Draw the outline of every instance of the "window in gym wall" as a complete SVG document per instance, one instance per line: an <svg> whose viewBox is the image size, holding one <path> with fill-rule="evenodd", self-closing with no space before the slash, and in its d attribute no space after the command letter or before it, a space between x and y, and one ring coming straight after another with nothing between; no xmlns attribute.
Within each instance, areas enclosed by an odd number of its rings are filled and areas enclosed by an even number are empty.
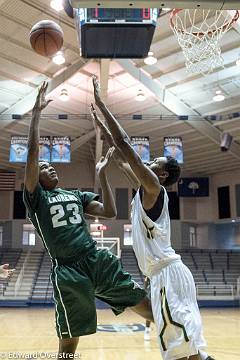
<svg viewBox="0 0 240 360"><path fill-rule="evenodd" d="M36 235L34 226L31 224L23 224L23 229L22 244L24 245L31 246L35 246L36 240Z"/></svg>
<svg viewBox="0 0 240 360"><path fill-rule="evenodd" d="M0 246L4 245L3 244L3 228L4 227L0 226Z"/></svg>
<svg viewBox="0 0 240 360"><path fill-rule="evenodd" d="M15 219L26 219L26 208L23 202L23 192L21 191L15 191L14 194L14 200L13 217Z"/></svg>
<svg viewBox="0 0 240 360"><path fill-rule="evenodd" d="M197 247L196 231L196 228L192 226L191 225L189 229L190 241L190 247Z"/></svg>
<svg viewBox="0 0 240 360"><path fill-rule="evenodd" d="M230 187L228 186L218 187L218 203L219 215L219 219L226 219L231 217L231 213L230 196Z"/></svg>

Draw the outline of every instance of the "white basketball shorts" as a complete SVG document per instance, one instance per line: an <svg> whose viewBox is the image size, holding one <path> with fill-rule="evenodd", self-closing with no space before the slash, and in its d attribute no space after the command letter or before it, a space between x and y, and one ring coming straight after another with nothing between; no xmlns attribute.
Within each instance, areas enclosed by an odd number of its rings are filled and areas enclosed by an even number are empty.
<svg viewBox="0 0 240 360"><path fill-rule="evenodd" d="M197 302L195 285L193 277L189 269L183 264L180 259L166 266L151 278L151 298L153 314L157 329L161 352L164 360L174 360L197 354L199 350L205 348L206 344L202 332L202 325L201 318Z"/></svg>

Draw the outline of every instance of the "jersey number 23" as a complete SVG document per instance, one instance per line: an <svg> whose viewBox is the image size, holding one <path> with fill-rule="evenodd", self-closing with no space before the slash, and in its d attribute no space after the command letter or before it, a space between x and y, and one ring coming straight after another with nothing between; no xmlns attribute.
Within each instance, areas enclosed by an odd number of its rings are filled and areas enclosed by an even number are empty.
<svg viewBox="0 0 240 360"><path fill-rule="evenodd" d="M65 212L64 209L62 205L54 205L50 208L50 212L52 216L52 220L53 228L62 227L60 226L65 226L68 224L67 220L60 220L65 216ZM67 204L66 209L67 211L71 211L72 215L68 219L71 224L79 224L82 222L82 218L80 214L79 213L79 209L77 204L75 203L69 203L71 204Z"/></svg>

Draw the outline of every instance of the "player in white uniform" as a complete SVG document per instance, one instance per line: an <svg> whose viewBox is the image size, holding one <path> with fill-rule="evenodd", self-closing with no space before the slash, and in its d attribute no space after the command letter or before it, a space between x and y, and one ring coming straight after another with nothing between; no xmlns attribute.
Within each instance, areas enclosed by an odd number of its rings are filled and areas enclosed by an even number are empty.
<svg viewBox="0 0 240 360"><path fill-rule="evenodd" d="M180 255L176 254L171 245L170 221L168 207L168 197L165 187L176 183L180 176L180 168L176 160L172 158L158 158L146 166L132 147L128 136L100 98L100 86L95 76L93 80L95 101L105 118L108 128L103 124L92 106L92 116L95 122L101 129L110 145L115 145L118 153L130 166L128 173L132 180L138 182L139 188L132 203L132 229L133 246L140 268L144 275L150 278L151 284L151 299L154 318L159 336L161 353L164 360L208 360L213 359L202 350L206 345L202 332L202 322L196 298L195 284L190 270L182 263Z"/></svg>

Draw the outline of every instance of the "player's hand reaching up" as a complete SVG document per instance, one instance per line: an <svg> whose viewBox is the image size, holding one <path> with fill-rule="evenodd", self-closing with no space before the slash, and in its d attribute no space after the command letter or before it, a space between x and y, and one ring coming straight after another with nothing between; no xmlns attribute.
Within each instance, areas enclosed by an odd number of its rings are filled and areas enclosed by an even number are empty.
<svg viewBox="0 0 240 360"><path fill-rule="evenodd" d="M3 279L9 279L15 270L16 269L9 269L9 264L3 264L5 265L1 265L0 268L0 278Z"/></svg>
<svg viewBox="0 0 240 360"><path fill-rule="evenodd" d="M98 107L102 107L100 106L104 103L103 102L101 98L101 91L100 84L96 76L93 76L92 78L94 90L94 94L95 102Z"/></svg>
<svg viewBox="0 0 240 360"><path fill-rule="evenodd" d="M45 81L44 81L39 90L36 100L33 110L34 111L41 111L48 106L48 104L53 100L46 100L46 94L48 86L48 83Z"/></svg>
<svg viewBox="0 0 240 360"><path fill-rule="evenodd" d="M123 165L124 161L120 151L119 150L115 145L111 134L109 130L106 126L102 121L98 115L93 105L94 104L91 104L90 111L93 121L95 128L98 127L99 127L100 130L106 141L110 147L114 147L113 150L112 156L119 167L120 167Z"/></svg>
<svg viewBox="0 0 240 360"><path fill-rule="evenodd" d="M95 108L94 107L91 103L90 112L93 122L95 129L98 127L101 131L102 134L110 147L114 146L114 144L112 136L110 132L106 126L102 121L98 115Z"/></svg>
<svg viewBox="0 0 240 360"><path fill-rule="evenodd" d="M96 165L96 171L98 175L99 176L104 173L104 172L109 165L111 161L114 150L114 147L111 147L108 151L106 155L101 157L99 161Z"/></svg>

